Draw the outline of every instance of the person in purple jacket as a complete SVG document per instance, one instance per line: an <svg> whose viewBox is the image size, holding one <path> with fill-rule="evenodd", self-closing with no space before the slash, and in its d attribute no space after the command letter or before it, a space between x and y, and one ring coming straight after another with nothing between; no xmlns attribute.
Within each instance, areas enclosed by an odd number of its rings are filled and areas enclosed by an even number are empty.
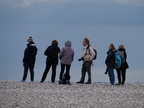
<svg viewBox="0 0 144 108"><path fill-rule="evenodd" d="M61 70L59 78L60 80L59 79L59 84L70 84L70 71L71 63L73 62L74 58L74 51L71 47L71 41L66 41L65 44L65 48L64 46L60 52L59 57L59 58L61 61L60 60L61 66ZM64 75L65 68L66 66L66 72ZM65 81L65 82L62 80L64 77Z"/></svg>

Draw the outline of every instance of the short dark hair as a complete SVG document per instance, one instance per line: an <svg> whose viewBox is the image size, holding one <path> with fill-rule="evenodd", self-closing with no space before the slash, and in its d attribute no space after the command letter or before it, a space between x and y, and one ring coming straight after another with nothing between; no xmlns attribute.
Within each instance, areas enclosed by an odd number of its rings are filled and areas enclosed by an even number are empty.
<svg viewBox="0 0 144 108"><path fill-rule="evenodd" d="M58 45L58 41L57 40L53 40L52 43L52 45Z"/></svg>
<svg viewBox="0 0 144 108"><path fill-rule="evenodd" d="M84 40L89 46L90 42L88 38L84 38Z"/></svg>

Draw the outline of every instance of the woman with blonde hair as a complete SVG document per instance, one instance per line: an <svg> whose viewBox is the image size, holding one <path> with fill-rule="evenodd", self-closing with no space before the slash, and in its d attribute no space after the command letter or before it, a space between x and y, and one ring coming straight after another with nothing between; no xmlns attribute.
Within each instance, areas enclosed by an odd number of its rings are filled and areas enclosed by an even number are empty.
<svg viewBox="0 0 144 108"><path fill-rule="evenodd" d="M115 77L114 72L115 58L115 54L116 50L114 45L113 44L109 44L108 49L109 49L107 53L107 57L105 61L105 63L107 67L109 77L110 81L110 84L113 85L115 84Z"/></svg>
<svg viewBox="0 0 144 108"><path fill-rule="evenodd" d="M126 74L126 69L130 68L129 67L128 64L126 60L127 58L127 54L125 50L124 45L119 45L118 54L120 55L122 62L121 67L119 69L115 69L117 70L118 84L115 85L118 85L123 84L121 85L125 84Z"/></svg>

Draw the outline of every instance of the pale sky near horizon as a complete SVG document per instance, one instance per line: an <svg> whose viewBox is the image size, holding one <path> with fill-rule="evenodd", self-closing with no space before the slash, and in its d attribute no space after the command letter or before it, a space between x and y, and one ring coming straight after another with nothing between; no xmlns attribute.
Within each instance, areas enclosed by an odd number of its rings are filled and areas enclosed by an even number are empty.
<svg viewBox="0 0 144 108"><path fill-rule="evenodd" d="M26 41L30 35L32 36L38 48L38 52L35 69L35 80L40 81L42 75L45 67L46 58L43 54L46 48L50 45L52 40L57 39L59 42L59 46L61 49L64 45L65 41L69 40L72 41L72 47L75 52L75 59L72 65L71 70L71 81L79 81L81 74L81 67L82 63L76 60L81 57L82 47L82 41L84 37L88 37L90 39L92 47L96 49L98 53L98 58L94 62L94 67L92 67L92 82L109 82L108 76L104 75L105 67L104 61L105 61L107 49L109 43L114 43L117 48L121 44L125 45L128 56L128 63L130 67L127 71L127 82L144 82L144 58L143 56L144 52L143 48L144 44L144 0L0 0L0 50L1 54L0 59L0 80L15 80L19 81L22 79L23 71L22 61L23 57L24 50L26 47ZM57 75L56 80L58 80L59 73L60 69L60 64L57 69ZM47 78L47 81L50 81L51 71L50 71ZM27 79L29 82L29 73ZM116 71L115 74L116 77ZM117 82L117 76L116 79Z"/></svg>

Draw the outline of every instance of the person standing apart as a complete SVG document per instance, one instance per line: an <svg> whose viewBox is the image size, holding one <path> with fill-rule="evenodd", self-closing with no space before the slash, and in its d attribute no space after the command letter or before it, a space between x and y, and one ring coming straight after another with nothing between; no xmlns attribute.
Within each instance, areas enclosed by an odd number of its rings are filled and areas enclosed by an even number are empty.
<svg viewBox="0 0 144 108"><path fill-rule="evenodd" d="M115 77L114 72L115 58L115 53L117 52L114 45L112 44L111 43L108 47L109 49L107 53L107 57L105 61L105 63L107 67L109 77L110 81L110 84L113 85L115 84Z"/></svg>
<svg viewBox="0 0 144 108"><path fill-rule="evenodd" d="M83 60L82 71L81 69L82 75L81 80L78 82L76 83L80 84L84 84L85 76L87 71L88 75L88 80L85 84L91 84L91 68L92 62L95 56L95 53L93 49L90 45L90 42L88 38L84 38L83 43L84 48L83 48L81 60L80 58L79 61Z"/></svg>
<svg viewBox="0 0 144 108"><path fill-rule="evenodd" d="M118 69L116 69L117 72L118 84L115 85L118 85L123 84L121 85L125 84L126 76L126 69L130 68L129 67L128 64L126 60L127 60L127 54L125 50L124 45L119 45L118 54L119 55L120 55L122 62L121 67Z"/></svg>
<svg viewBox="0 0 144 108"><path fill-rule="evenodd" d="M65 84L63 83L70 84L70 70L71 64L74 59L74 51L71 47L71 41L66 41L65 43L65 47L63 48L62 49L59 55L59 58L61 61L60 60L61 64L61 70L59 78L60 80L59 79L59 84ZM66 82L63 82L62 79L64 77L63 74L65 70L65 66L66 68L65 78Z"/></svg>
<svg viewBox="0 0 144 108"><path fill-rule="evenodd" d="M24 52L23 62L24 70L23 78L21 82L26 82L27 75L28 73L28 68L30 70L31 80L31 82L34 82L34 68L36 59L37 51L38 50L34 42L33 41L32 37L28 37L30 38L26 41L28 42L27 47Z"/></svg>
<svg viewBox="0 0 144 108"><path fill-rule="evenodd" d="M56 73L56 69L58 62L58 55L60 51L60 47L59 49L57 40L53 40L52 43L52 45L48 47L44 53L45 56L47 56L46 67L41 80L41 83L45 81L47 75L52 65L52 71L51 82L54 83L55 81Z"/></svg>

